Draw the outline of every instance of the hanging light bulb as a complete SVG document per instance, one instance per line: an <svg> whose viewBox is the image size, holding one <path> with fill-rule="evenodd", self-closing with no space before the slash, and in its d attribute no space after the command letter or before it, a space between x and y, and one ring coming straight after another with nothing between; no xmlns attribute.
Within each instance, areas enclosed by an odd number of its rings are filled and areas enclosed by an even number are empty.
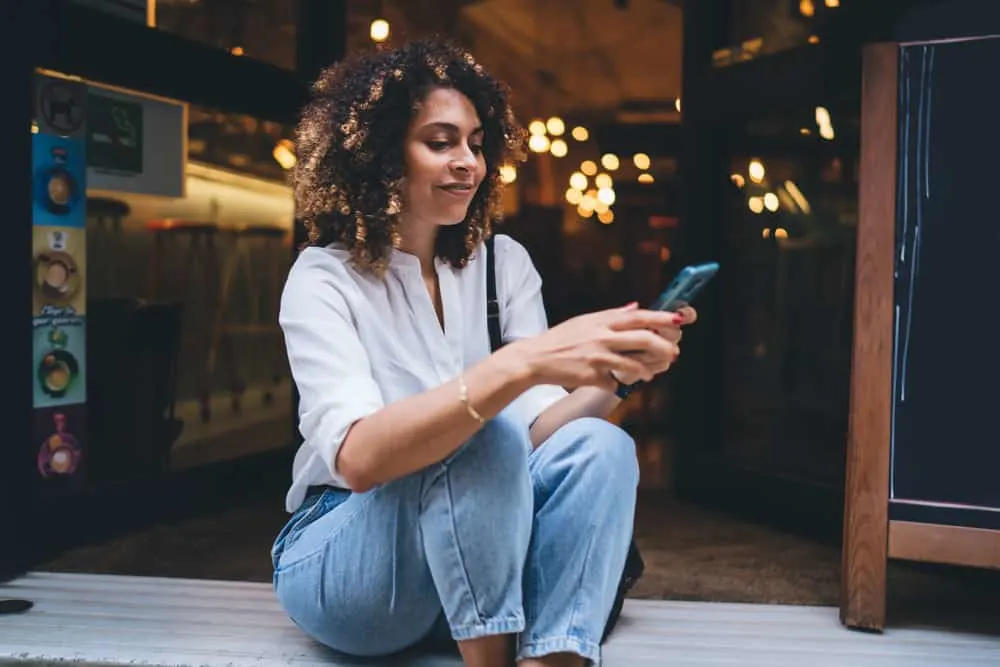
<svg viewBox="0 0 1000 667"><path fill-rule="evenodd" d="M272 152L273 157L283 169L290 170L296 165L296 157L294 151L294 145L292 141L286 138L278 141L275 146Z"/></svg>
<svg viewBox="0 0 1000 667"><path fill-rule="evenodd" d="M503 183L510 184L516 181L517 175L517 170L515 166L510 164L503 164L499 170L501 179Z"/></svg>
<svg viewBox="0 0 1000 667"><path fill-rule="evenodd" d="M371 22L370 29L370 37L373 42L378 43L382 43L386 41L390 34L390 25L387 20L380 18L376 18Z"/></svg>
<svg viewBox="0 0 1000 667"><path fill-rule="evenodd" d="M543 153L549 151L550 143L548 137L543 134L532 134L529 140L529 149L536 153Z"/></svg>
<svg viewBox="0 0 1000 667"><path fill-rule="evenodd" d="M763 202L766 209L771 212L775 212L778 210L780 202L778 197L775 193L769 192L764 195Z"/></svg>

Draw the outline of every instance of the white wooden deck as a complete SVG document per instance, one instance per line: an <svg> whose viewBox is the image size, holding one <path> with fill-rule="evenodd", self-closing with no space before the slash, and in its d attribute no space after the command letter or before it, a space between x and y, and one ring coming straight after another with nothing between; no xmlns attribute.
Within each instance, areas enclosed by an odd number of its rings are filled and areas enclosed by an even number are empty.
<svg viewBox="0 0 1000 667"><path fill-rule="evenodd" d="M282 614L268 584L98 575L35 573L0 586L0 596L32 599L36 606L25 614L0 616L0 664L37 665L144 665L162 667L194 667L308 665L336 667L379 664L406 667L454 667L461 664L452 656L405 656L379 663L343 659L312 643ZM618 629L604 649L604 664L610 667L683 666L851 667L1000 666L1000 634L957 633L930 629L888 629L882 636L855 632L840 626L835 608L628 600Z"/></svg>

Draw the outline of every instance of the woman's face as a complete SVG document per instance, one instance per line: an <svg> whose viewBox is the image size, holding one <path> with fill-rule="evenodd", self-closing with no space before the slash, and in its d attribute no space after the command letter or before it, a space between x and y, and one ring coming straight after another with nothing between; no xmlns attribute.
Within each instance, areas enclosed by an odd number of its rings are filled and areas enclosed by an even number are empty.
<svg viewBox="0 0 1000 667"><path fill-rule="evenodd" d="M486 164L483 152L483 128L472 101L453 88L435 88L426 96L409 128L405 142L404 153L406 180L405 203L407 216L413 221L439 226L460 223L465 219L471 201L486 174Z"/></svg>

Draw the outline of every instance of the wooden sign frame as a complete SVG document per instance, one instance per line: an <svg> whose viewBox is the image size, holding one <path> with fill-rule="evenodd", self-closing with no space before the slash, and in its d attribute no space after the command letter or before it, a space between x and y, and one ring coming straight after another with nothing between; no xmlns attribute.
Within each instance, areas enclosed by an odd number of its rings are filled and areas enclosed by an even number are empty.
<svg viewBox="0 0 1000 667"><path fill-rule="evenodd" d="M901 44L879 43L865 47L863 57L859 191L854 329L842 561L841 622L852 628L881 631L885 625L887 563L889 558L980 567L1000 567L1000 531L889 519L893 388L894 270L897 189L899 60Z"/></svg>

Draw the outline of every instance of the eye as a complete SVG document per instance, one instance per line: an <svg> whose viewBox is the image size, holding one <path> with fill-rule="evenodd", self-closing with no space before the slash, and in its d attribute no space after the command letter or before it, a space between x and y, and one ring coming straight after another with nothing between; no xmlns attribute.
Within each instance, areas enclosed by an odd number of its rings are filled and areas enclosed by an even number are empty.
<svg viewBox="0 0 1000 667"><path fill-rule="evenodd" d="M474 154L480 154L483 152L484 148L482 144L473 144L469 146L471 150Z"/></svg>
<svg viewBox="0 0 1000 667"><path fill-rule="evenodd" d="M446 141L435 140L433 141L428 141L427 144L428 147L435 151L443 151L449 147L449 143Z"/></svg>

